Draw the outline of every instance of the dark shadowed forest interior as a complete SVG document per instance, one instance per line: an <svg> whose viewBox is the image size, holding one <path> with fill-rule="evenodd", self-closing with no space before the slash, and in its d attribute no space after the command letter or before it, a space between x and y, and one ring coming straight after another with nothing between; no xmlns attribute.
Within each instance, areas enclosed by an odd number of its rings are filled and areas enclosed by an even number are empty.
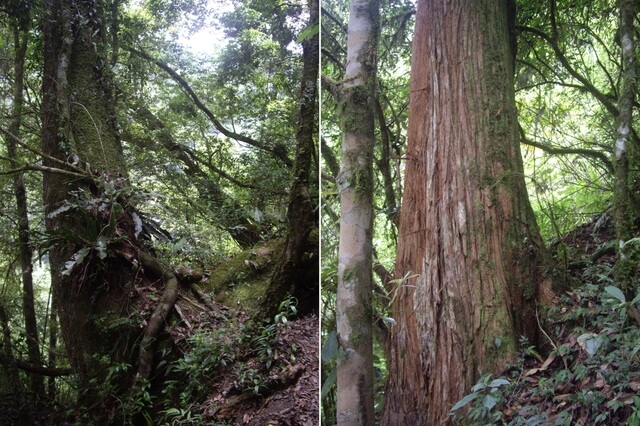
<svg viewBox="0 0 640 426"><path fill-rule="evenodd" d="M640 146L638 119L639 2L633 0L543 1L323 0L321 12L321 340L321 425L640 425Z"/></svg>
<svg viewBox="0 0 640 426"><path fill-rule="evenodd" d="M319 420L319 232L318 149L319 1L1 0L0 9L0 229L0 425L148 425L317 424Z"/></svg>

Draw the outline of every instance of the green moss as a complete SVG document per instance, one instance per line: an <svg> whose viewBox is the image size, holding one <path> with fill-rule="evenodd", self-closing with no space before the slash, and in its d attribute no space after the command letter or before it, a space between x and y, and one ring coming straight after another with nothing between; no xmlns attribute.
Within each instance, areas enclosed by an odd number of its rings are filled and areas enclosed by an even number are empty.
<svg viewBox="0 0 640 426"><path fill-rule="evenodd" d="M284 240L274 240L238 253L230 259L212 269L207 282L201 284L203 291L213 293L215 301L233 308L239 308L251 314L258 312L260 303L269 286L272 266L279 257L284 247Z"/></svg>
<svg viewBox="0 0 640 426"><path fill-rule="evenodd" d="M352 279L355 275L355 269L351 268L344 269L342 277L343 281L351 281Z"/></svg>
<svg viewBox="0 0 640 426"><path fill-rule="evenodd" d="M341 129L346 133L351 133L359 135L369 135L373 136L373 117L369 100L369 90L366 86L358 85L344 89L341 106Z"/></svg>

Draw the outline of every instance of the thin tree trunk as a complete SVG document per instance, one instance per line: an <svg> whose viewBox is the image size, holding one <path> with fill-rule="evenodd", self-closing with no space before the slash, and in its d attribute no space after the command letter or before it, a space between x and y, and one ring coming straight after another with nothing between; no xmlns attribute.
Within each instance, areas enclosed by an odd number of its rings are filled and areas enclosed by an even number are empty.
<svg viewBox="0 0 640 426"><path fill-rule="evenodd" d="M311 231L317 226L317 215L314 211L317 204L312 198L314 191L310 189L311 164L314 147L314 137L317 133L316 115L318 106L317 101L317 89L319 65L319 36L317 33L303 42L303 72L301 88L299 95L298 123L296 151L287 215L288 220L287 235L283 253L274 269L268 290L263 305L263 311L268 319L276 313L280 301L289 293L301 295L298 302L305 305L305 311L317 309L317 288L301 278L301 266ZM310 17L307 28L313 28L319 26L319 0L309 0ZM303 284L309 288L302 288Z"/></svg>
<svg viewBox="0 0 640 426"><path fill-rule="evenodd" d="M2 327L3 340L2 344L3 354L0 355L3 359L2 363L7 374L8 383L18 399L22 398L24 391L21 379L20 378L16 361L13 351L13 346L11 334L11 329L9 323L9 318L3 301L0 301L0 324Z"/></svg>
<svg viewBox="0 0 640 426"><path fill-rule="evenodd" d="M632 297L636 294L632 284L638 259L632 259L632 252L624 243L633 237L635 229L635 221L637 216L634 189L634 179L638 173L632 174L631 170L637 169L638 157L638 147L630 141L630 134L632 130L632 114L637 84L637 64L634 37L634 20L637 2L633 0L621 0L620 5L620 22L619 29L622 52L622 66L621 87L619 92L618 107L619 111L617 133L614 150L615 180L614 226L616 231L617 247L617 260L614 270L616 282Z"/></svg>
<svg viewBox="0 0 640 426"><path fill-rule="evenodd" d="M388 370L382 425L437 425L450 423L449 409L463 397L483 373L499 374L517 354L519 335L526 335L534 342L536 334L534 306L544 249L527 195L519 149L513 78L513 53L510 45L507 1L472 2L459 0L444 2L425 0L418 3L412 60L407 159L396 266L397 283L392 315L398 324L391 329L387 358Z"/></svg>
<svg viewBox="0 0 640 426"><path fill-rule="evenodd" d="M341 210L338 273L338 286L336 300L336 315L338 339L341 350L337 368L337 425L372 425L374 421L373 395L372 334L372 300L373 164L373 152L375 143L374 122L374 106L377 39L379 20L379 5L377 1L351 0L347 40L347 65L340 95L340 113L342 132L342 166L336 182L340 193Z"/></svg>
<svg viewBox="0 0 640 426"><path fill-rule="evenodd" d="M41 358L37 325L34 303L32 264L32 258L26 189L22 172L13 174L13 184L16 201L18 220L18 238L20 255L22 286L23 315L25 323L25 332L29 361L35 364L42 364ZM14 87L12 111L12 118L9 128L10 134L20 137L23 101L24 79L24 66L29 33L25 30L21 30L16 26L13 31L15 51L14 64ZM42 376L35 374L30 374L31 390L37 395L44 396L44 382ZM18 166L18 156L16 142L12 137L7 137L7 150L9 158L13 159L14 166Z"/></svg>

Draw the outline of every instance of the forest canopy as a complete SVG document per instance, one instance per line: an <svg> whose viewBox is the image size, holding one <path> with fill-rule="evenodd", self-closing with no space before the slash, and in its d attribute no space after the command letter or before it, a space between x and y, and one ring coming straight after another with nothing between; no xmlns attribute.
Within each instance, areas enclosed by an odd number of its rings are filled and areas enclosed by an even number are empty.
<svg viewBox="0 0 640 426"><path fill-rule="evenodd" d="M9 424L106 424L235 422L239 416L261 425L272 413L266 401L260 414L251 412L276 390L302 408L292 415L313 420L319 414L313 385L317 383L318 243L317 93L318 71L318 2L63 0L15 1L0 5L0 95L4 99L0 108L0 189L3 199L0 221L5 232L0 240L2 355L0 394ZM305 392L287 392L298 384Z"/></svg>

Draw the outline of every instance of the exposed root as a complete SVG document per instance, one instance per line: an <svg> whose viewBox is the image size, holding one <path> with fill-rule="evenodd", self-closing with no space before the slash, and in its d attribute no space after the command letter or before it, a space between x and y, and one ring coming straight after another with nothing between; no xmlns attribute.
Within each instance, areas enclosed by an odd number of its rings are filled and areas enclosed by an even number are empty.
<svg viewBox="0 0 640 426"><path fill-rule="evenodd" d="M171 311L175 305L178 295L178 280L173 272L162 265L158 260L146 253L140 252L138 257L144 270L151 275L161 277L165 285L165 288L159 301L150 318L140 346L140 350L138 364L138 370L132 388L132 394L140 392L145 381L149 379L153 368L154 344L157 337L163 328Z"/></svg>

